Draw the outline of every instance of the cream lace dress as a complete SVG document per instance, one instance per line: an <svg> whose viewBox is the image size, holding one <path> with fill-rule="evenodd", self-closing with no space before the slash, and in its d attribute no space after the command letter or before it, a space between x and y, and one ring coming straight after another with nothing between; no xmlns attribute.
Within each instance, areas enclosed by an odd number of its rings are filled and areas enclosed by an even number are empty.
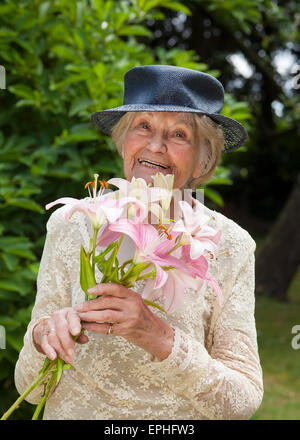
<svg viewBox="0 0 300 440"><path fill-rule="evenodd" d="M83 345L76 344L76 357L71 369L63 372L62 380L47 401L43 419L126 420L140 420L249 419L260 405L263 394L262 372L258 353L254 311L254 253L256 244L250 235L236 223L216 211L212 211L205 207L205 213L215 218L209 225L223 232L219 245L219 253L229 249L230 254L221 254L218 259L209 260L210 274L218 281L225 299L223 307L219 307L217 295L205 281L200 291L186 289L184 303L175 313L167 315L155 308L150 309L174 328L175 334L172 352L164 361L153 359L150 354L119 336L99 334L88 332L89 342ZM79 282L79 255L81 244L88 248L90 233L88 221L83 213L75 213L68 225L64 221L64 206L53 212L47 224L47 235L38 275L36 301L15 370L15 382L19 393L23 392L36 376L46 358L36 350L32 341L32 329L39 320L49 316L56 310L75 305L84 301L84 295ZM133 246L129 239L123 241L121 261L132 257ZM37 404L44 390L40 387L29 395L27 399L30 403ZM140 281L133 287L138 293L142 292L144 282ZM101 281L101 274L97 273L97 281ZM164 305L162 299L159 304Z"/></svg>

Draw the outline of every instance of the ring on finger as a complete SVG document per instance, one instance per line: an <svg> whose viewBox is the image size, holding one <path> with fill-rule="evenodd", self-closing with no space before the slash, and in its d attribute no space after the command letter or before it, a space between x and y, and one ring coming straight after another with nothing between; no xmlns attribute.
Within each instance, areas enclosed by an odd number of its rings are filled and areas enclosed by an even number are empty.
<svg viewBox="0 0 300 440"><path fill-rule="evenodd" d="M48 330L48 334L52 334L57 332L56 331L55 328L51 328Z"/></svg>
<svg viewBox="0 0 300 440"><path fill-rule="evenodd" d="M109 324L109 328L107 334L108 335L114 334L113 333L113 323L111 323Z"/></svg>

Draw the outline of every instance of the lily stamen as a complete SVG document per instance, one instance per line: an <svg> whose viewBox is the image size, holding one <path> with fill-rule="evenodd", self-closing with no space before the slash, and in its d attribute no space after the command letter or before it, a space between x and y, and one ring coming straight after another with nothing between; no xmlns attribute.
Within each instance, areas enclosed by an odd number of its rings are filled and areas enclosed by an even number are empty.
<svg viewBox="0 0 300 440"><path fill-rule="evenodd" d="M98 197L101 196L104 190L104 189L108 189L109 185L107 181L103 180L98 180L99 175L98 174L94 174L94 181L87 182L85 185L85 189L88 189L90 197L95 199L98 195ZM97 185L99 181L100 189L97 195ZM90 189L90 185L92 186L93 190L93 197L92 197Z"/></svg>
<svg viewBox="0 0 300 440"><path fill-rule="evenodd" d="M93 183L93 192L94 200L97 196L97 180L99 176L99 175L95 173L94 176L95 179Z"/></svg>
<svg viewBox="0 0 300 440"><path fill-rule="evenodd" d="M168 229L167 227L163 225L159 225L158 228L159 229L161 229L160 234L160 238L163 238L164 234L166 235L168 240L171 240L172 239L172 235L170 234Z"/></svg>
<svg viewBox="0 0 300 440"><path fill-rule="evenodd" d="M101 196L103 194L104 190L104 189L108 189L108 185L109 186L107 182L104 180L99 180L100 188L99 193L98 191L98 196Z"/></svg>
<svg viewBox="0 0 300 440"><path fill-rule="evenodd" d="M88 189L89 195L91 199L92 197L91 192L89 186L94 184L93 183L91 180L90 182L86 183L85 187L83 188Z"/></svg>

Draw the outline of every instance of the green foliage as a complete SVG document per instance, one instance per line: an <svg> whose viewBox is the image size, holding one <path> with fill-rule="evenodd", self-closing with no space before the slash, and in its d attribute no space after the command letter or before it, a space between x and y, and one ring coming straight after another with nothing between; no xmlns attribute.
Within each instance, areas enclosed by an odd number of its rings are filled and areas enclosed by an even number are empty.
<svg viewBox="0 0 300 440"><path fill-rule="evenodd" d="M12 390L14 366L23 343L23 337L30 318L36 290L36 279L44 242L46 222L50 214L45 212L44 205L62 196L84 197L83 185L97 171L103 179L123 175L122 162L110 140L91 124L90 117L93 112L117 106L123 103L123 78L126 71L135 66L157 63L166 63L202 70L217 76L219 72L210 72L207 66L199 61L193 52L176 48L167 52L161 48L153 50L147 47L147 41L151 41L151 33L145 25L147 19L164 19L164 12L169 8L189 14L189 10L182 2L134 0L130 1L82 0L75 1L59 0L52 2L43 0L10 2L6 0L0 6L0 64L6 68L6 89L0 91L1 110L0 115L0 324L6 328L6 350L0 350L0 380L6 396L15 396ZM215 184L226 184L230 183L225 169L220 171L223 176L216 176ZM215 192L211 197L218 204L223 203ZM241 112L244 118L246 109L242 107Z"/></svg>

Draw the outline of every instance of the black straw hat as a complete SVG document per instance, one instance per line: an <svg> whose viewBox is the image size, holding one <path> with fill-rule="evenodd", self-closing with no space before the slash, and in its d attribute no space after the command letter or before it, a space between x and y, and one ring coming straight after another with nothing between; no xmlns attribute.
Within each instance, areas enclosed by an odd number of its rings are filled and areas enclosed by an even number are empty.
<svg viewBox="0 0 300 440"><path fill-rule="evenodd" d="M205 73L190 69L173 66L161 65L149 65L131 68L126 74L124 78L124 104L116 108L96 112L92 114L91 119L105 134L110 135L113 127L126 112L180 112L202 114L206 115L219 124L223 131L225 140L223 152L233 151L243 145L248 139L246 130L240 123L233 119L219 114L224 104L224 89L221 83L214 77Z"/></svg>

